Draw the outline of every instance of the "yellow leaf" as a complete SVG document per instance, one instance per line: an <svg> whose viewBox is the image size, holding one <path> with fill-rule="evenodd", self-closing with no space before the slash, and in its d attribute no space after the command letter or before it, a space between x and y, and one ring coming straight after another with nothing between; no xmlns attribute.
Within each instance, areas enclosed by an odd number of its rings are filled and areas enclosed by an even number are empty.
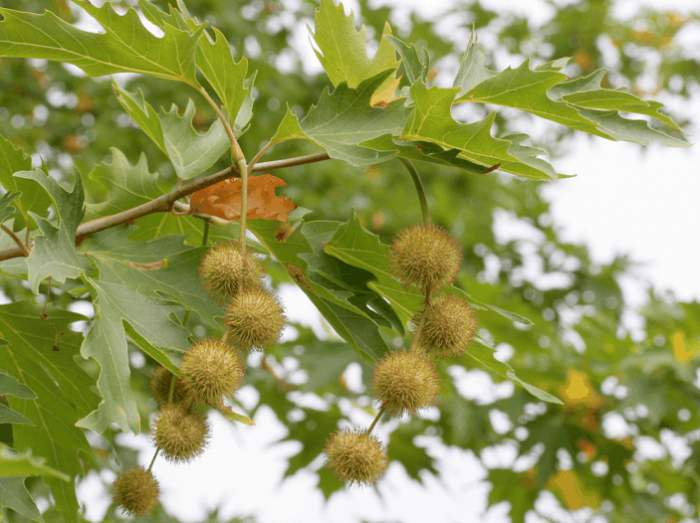
<svg viewBox="0 0 700 523"><path fill-rule="evenodd" d="M597 508L600 504L600 497L595 491L586 489L579 478L573 470L560 470L548 481L548 489L557 494L568 509L575 510L585 507Z"/></svg>
<svg viewBox="0 0 700 523"><path fill-rule="evenodd" d="M688 363L695 355L696 351L688 347L686 337L684 332L680 330L676 330L672 335L671 339L674 358L681 363Z"/></svg>
<svg viewBox="0 0 700 523"><path fill-rule="evenodd" d="M602 405L603 399L591 385L588 375L584 372L573 369L569 369L567 375L567 383L562 387L561 392L565 402L569 406L584 406L596 410Z"/></svg>

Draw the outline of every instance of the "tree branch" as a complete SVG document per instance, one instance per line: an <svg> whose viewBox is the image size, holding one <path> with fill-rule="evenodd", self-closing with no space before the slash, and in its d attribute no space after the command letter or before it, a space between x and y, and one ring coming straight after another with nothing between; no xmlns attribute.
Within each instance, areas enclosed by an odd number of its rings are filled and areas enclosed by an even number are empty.
<svg viewBox="0 0 700 523"><path fill-rule="evenodd" d="M0 225L0 228L14 241L17 246L17 248L21 251L23 256L28 256L29 252L27 247L17 235L10 229L4 225Z"/></svg>
<svg viewBox="0 0 700 523"><path fill-rule="evenodd" d="M215 173L188 182L168 193L162 195L150 201L122 212L88 221L83 223L77 228L76 237L77 242L92 234L111 227L132 221L149 214L160 212L169 212L175 204L178 199L210 186L228 178L235 177L239 173L232 166ZM283 168L314 163L330 159L326 152L259 163L252 168L254 172L270 171ZM17 247L0 251L0 261L28 255L21 249Z"/></svg>

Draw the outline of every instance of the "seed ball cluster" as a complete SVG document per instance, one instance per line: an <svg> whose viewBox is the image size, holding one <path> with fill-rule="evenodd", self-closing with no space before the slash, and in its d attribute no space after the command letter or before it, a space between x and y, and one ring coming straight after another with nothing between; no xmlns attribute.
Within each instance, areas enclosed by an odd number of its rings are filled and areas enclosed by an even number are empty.
<svg viewBox="0 0 700 523"><path fill-rule="evenodd" d="M127 470L121 473L117 478L113 486L113 495L115 503L122 507L128 513L135 516L144 516L151 512L158 502L159 490L159 486L157 481L151 472L139 467Z"/></svg>
<svg viewBox="0 0 700 523"><path fill-rule="evenodd" d="M226 312L225 321L234 344L241 349L263 348L273 344L279 339L285 320L282 308L276 299L268 292L263 289L242 290L231 302Z"/></svg>
<svg viewBox="0 0 700 523"><path fill-rule="evenodd" d="M234 297L241 289L258 287L260 278L260 270L255 260L248 253L244 255L236 244L230 242L220 244L209 249L201 261L199 270L203 285L209 292L212 297L218 301L224 302Z"/></svg>
<svg viewBox="0 0 700 523"><path fill-rule="evenodd" d="M402 230L392 244L390 261L394 272L404 284L415 286L424 291L430 292L441 288L453 282L460 268L462 258L460 248L456 241L444 230L434 225L418 225Z"/></svg>
<svg viewBox="0 0 700 523"><path fill-rule="evenodd" d="M198 342L191 347L184 356L181 364L182 382L185 390L195 401L215 406L221 403L223 395L231 393L241 385L244 374L244 365L240 356L228 345L218 340L211 339Z"/></svg>
<svg viewBox="0 0 700 523"><path fill-rule="evenodd" d="M448 357L457 356L462 354L474 337L477 327L476 319L473 310L466 301L457 296L447 295L438 298L426 307L416 318L414 323L420 327L418 334L418 346L430 355L438 357Z"/></svg>
<svg viewBox="0 0 700 523"><path fill-rule="evenodd" d="M216 301L227 305L225 322L232 345L222 340L208 339L195 342L183 356L177 378L167 369L160 367L154 370L150 383L151 391L160 410L152 427L153 439L165 458L176 463L188 462L203 452L209 438L209 427L207 423L208 408L225 409L224 397L234 392L242 384L245 368L240 349L265 348L277 341L284 324L284 313L276 299L262 287L260 267L252 256L243 253L236 244L226 243L211 248L202 259L199 270L203 286ZM123 472L114 483L114 502L133 515L146 515L158 502L158 484L151 472L140 468Z"/></svg>
<svg viewBox="0 0 700 523"><path fill-rule="evenodd" d="M374 387L375 395L380 401L386 413L392 416L398 416L405 413L414 414L418 409L429 406L435 401L439 391L439 381L435 367L431 359L421 353L401 351L388 354L377 365L374 372Z"/></svg>
<svg viewBox="0 0 700 523"><path fill-rule="evenodd" d="M329 467L340 480L348 483L373 484L381 477L387 468L388 462L386 454L380 442L372 436L364 432L341 431L332 435L327 442L325 449Z"/></svg>
<svg viewBox="0 0 700 523"><path fill-rule="evenodd" d="M439 393L440 381L435 362L437 358L456 356L464 352L476 333L477 323L473 311L466 301L457 296L440 293L454 281L460 269L462 259L460 245L444 230L429 223L410 227L400 232L391 246L389 262L392 272L406 286L420 289L424 295L424 308L413 320L415 332L409 349L389 353L378 362L374 370L373 381L374 394L380 403L380 409L367 432L339 432L332 435L326 445L328 465L338 478L347 483L374 483L387 467L387 458L379 442L369 434L383 414L391 416L412 415L422 408L433 405Z"/></svg>
<svg viewBox="0 0 700 523"><path fill-rule="evenodd" d="M209 437L209 430L205 415L195 411L189 411L181 404L167 404L162 408L155 424L154 437L156 445L160 448L167 459L176 463L189 461L202 453Z"/></svg>

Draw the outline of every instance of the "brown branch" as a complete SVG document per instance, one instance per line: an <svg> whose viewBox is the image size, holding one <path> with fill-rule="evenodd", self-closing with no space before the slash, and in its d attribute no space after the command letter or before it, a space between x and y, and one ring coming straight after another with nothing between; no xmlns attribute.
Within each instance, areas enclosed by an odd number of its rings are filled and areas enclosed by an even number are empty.
<svg viewBox="0 0 700 523"><path fill-rule="evenodd" d="M6 233L15 243L23 256L28 256L29 252L28 248L16 234L10 229L4 225L0 225L0 229Z"/></svg>
<svg viewBox="0 0 700 523"><path fill-rule="evenodd" d="M150 201L122 212L88 221L83 223L77 228L76 237L77 242L92 234L114 226L130 222L149 214L160 212L169 212L175 204L178 199L210 186L228 178L236 176L237 172L233 167L229 167L213 174L195 179L180 186L172 191ZM261 172L302 165L328 160L329 156L325 153L318 153L309 155L257 163L253 168L253 172ZM18 247L0 251L0 261L28 255Z"/></svg>

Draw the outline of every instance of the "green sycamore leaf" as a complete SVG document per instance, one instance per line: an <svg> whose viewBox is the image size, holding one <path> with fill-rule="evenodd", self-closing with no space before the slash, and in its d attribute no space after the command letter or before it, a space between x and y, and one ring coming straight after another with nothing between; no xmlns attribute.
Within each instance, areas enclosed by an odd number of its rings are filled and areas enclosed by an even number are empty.
<svg viewBox="0 0 700 523"><path fill-rule="evenodd" d="M74 313L49 309L45 318L41 318L41 311L32 303L20 302L0 306L0 335L8 344L0 346L0 368L31 389L36 395L36 399L25 399L9 396L8 401L10 407L29 419L34 425L13 425L13 445L19 452L31 449L35 455L44 456L47 465L73 478L83 470L79 454L90 455L90 447L83 432L75 426L76 422L95 407L97 399L91 390L93 385L92 379L75 363L81 336L69 329L69 324L85 318ZM60 480L53 475L46 478L64 522L78 521L78 507L73 483Z"/></svg>
<svg viewBox="0 0 700 523"><path fill-rule="evenodd" d="M462 58L459 71L454 84L460 90L456 102L484 103L515 108L555 122L570 128L612 140L624 140L646 145L656 141L669 146L689 146L676 122L660 111L662 104L652 101L646 101L624 90L602 88L601 83L606 74L603 70L595 71L584 77L572 79L561 71L567 60L551 62L533 69L528 60L515 68L508 68L498 73L487 68L483 51L472 38ZM650 117L650 121L622 117L621 113Z"/></svg>
<svg viewBox="0 0 700 523"><path fill-rule="evenodd" d="M313 255L313 250L308 240L298 229L288 238L281 240L276 237L278 226L276 222L258 220L250 222L250 229L271 254L284 266L295 281L337 333L365 357L373 361L389 350L379 331L377 323L358 311L348 308L346 304L339 305L336 296L328 296L322 287L312 281L306 276L308 269L304 255Z"/></svg>
<svg viewBox="0 0 700 523"><path fill-rule="evenodd" d="M44 476L53 477L65 481L69 481L69 476L46 465L46 460L39 457L33 456L31 451L22 452L20 453L16 452L9 447L0 443L0 477L6 478L11 477Z"/></svg>
<svg viewBox="0 0 700 523"><path fill-rule="evenodd" d="M138 342L142 337L147 341L146 348L147 353L157 347L183 350L187 343L186 332L169 318L174 311L171 307L148 298L128 286L106 281L85 278L92 291L95 317L81 347L81 355L86 358L94 358L100 366L100 373L97 382L97 387L102 397L102 401L97 409L79 422L79 426L102 432L115 422L122 430L140 431L140 422L136 400L129 382L130 374L127 332L123 324L127 321L138 335L134 340ZM155 360L160 362L169 360L165 354L157 354ZM98 268L102 274L102 266L97 262Z"/></svg>
<svg viewBox="0 0 700 523"><path fill-rule="evenodd" d="M150 173L145 155L141 154L136 164L131 165L123 152L115 148L111 148L112 160L95 166L88 175L83 177L83 184L85 189L87 202L85 219L89 219L117 213L147 202L167 192L171 187L160 180L157 173Z"/></svg>
<svg viewBox="0 0 700 523"><path fill-rule="evenodd" d="M0 397L11 395L21 399L36 399L35 394L25 385L19 382L11 376L0 372ZM31 420L0 402L0 424L32 424ZM0 443L0 451L3 449ZM0 474L2 474L2 468L0 468Z"/></svg>
<svg viewBox="0 0 700 523"><path fill-rule="evenodd" d="M20 230L26 226L35 227L34 221L30 215L30 211L39 214L44 215L50 203L48 195L43 191L36 191L32 182L12 176L17 172L31 170L32 166L31 157L0 135L0 185L9 193L20 193L19 197L13 200L13 204L19 212L14 221L14 231Z"/></svg>
<svg viewBox="0 0 700 523"><path fill-rule="evenodd" d="M468 124L462 124L454 120L451 113L451 107L459 89L452 88L427 87L420 82L412 85L411 90L414 106L410 116L403 130L401 138L405 140L432 143L446 150L457 150L460 158L491 168L497 165L504 171L518 176L540 180L554 179L559 176L549 163L539 157L544 151L523 144L527 135L492 136L491 131L496 113L491 113L483 120Z"/></svg>
<svg viewBox="0 0 700 523"><path fill-rule="evenodd" d="M386 77L387 73L382 73L362 82L355 90L344 83L332 90L324 90L317 104L310 109L301 123L289 109L280 124L273 138L273 143L294 139L305 138L324 148L331 158L342 160L356 166L365 166L383 162L396 156L396 151L381 151L363 146L363 142L373 140L385 135L394 135L399 133L406 119L406 110L402 102L394 102L383 108L371 107L370 102L372 94Z"/></svg>
<svg viewBox="0 0 700 523"><path fill-rule="evenodd" d="M316 45L315 52L331 82L336 86L345 83L351 88L356 88L364 81L388 70L396 70L399 65L394 47L389 39L392 30L386 22L379 46L374 56L370 59L367 54L367 40L365 28L356 29L352 13L346 14L342 3L337 4L332 0L321 0L315 19L315 29L312 34ZM385 77L382 81L391 81L391 77Z"/></svg>
<svg viewBox="0 0 700 523"><path fill-rule="evenodd" d="M120 16L108 2L101 7L94 6L88 0L72 0L102 25L102 32L89 32L78 29L49 10L39 15L0 7L0 57L39 58L74 64L92 77L122 72L138 73L187 83L191 85L196 84L196 54L199 31L184 31L168 24L162 24L163 37L156 37L142 24L135 9L129 8Z"/></svg>
<svg viewBox="0 0 700 523"><path fill-rule="evenodd" d="M0 477L0 509L7 508L17 513L22 517L32 521L41 521L42 517L34 501L25 485L25 478L21 477L11 478L6 478Z"/></svg>
<svg viewBox="0 0 700 523"><path fill-rule="evenodd" d="M120 103L127 113L168 158L172 164L179 178L187 180L201 174L216 163L231 146L222 123L218 120L214 121L206 132L200 133L194 129L192 121L195 115L195 105L190 99L182 115L174 104L169 111L158 114L142 95L137 96L122 89L115 84L114 88Z"/></svg>
<svg viewBox="0 0 700 523"><path fill-rule="evenodd" d="M70 193L42 171L38 170L17 173L15 177L36 182L43 188L52 200L56 213L57 223L53 224L47 219L33 215L42 234L36 237L30 254L27 259L28 279L33 292L38 294L40 282L49 277L62 284L69 278L78 278L84 271L84 261L77 251L75 245L75 235L84 213L84 200L82 184L78 177L73 189Z"/></svg>
<svg viewBox="0 0 700 523"><path fill-rule="evenodd" d="M184 244L181 237L170 236L147 242L131 240L128 236L128 231L121 229L105 230L91 238L84 243L85 253L99 264L100 272L100 281L132 289L138 298L170 303L196 314L202 322L215 333L222 332L221 318L224 310L210 298L202 286L198 271L200 261L207 249L203 247L193 248ZM179 351L186 348L187 336L177 328L174 332L169 324L163 324L160 328L167 328L163 334L166 338L155 337L157 333L152 333L145 336L151 343L173 351ZM142 350L147 351L147 347L141 346Z"/></svg>
<svg viewBox="0 0 700 523"><path fill-rule="evenodd" d="M411 85L419 81L426 83L429 69L430 71L430 56L426 48L409 44L392 35L385 36L392 44L400 56L401 71Z"/></svg>
<svg viewBox="0 0 700 523"><path fill-rule="evenodd" d="M8 192L0 197L0 225L14 216L16 210L13 206L13 202L21 193L14 193Z"/></svg>

